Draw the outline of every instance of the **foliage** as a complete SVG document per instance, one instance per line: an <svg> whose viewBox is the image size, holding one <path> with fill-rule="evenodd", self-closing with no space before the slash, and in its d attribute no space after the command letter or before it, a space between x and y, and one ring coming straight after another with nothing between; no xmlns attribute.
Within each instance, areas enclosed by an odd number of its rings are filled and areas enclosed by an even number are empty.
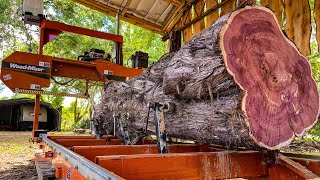
<svg viewBox="0 0 320 180"><path fill-rule="evenodd" d="M61 128L64 130L69 131L67 130L72 130L80 128L88 128L88 124L90 120L90 113L88 113L89 109L89 105L88 101L84 100L82 100L76 99L78 100L72 102L69 107L63 108L62 115L63 123L62 121Z"/></svg>
<svg viewBox="0 0 320 180"><path fill-rule="evenodd" d="M131 55L135 53L135 51L140 51L147 52L149 55L149 65L150 65L158 60L161 56L167 52L167 44L163 42L162 41L160 36L156 34L150 32L134 25L127 23L123 23L121 29L122 33L124 36L124 47L123 51L124 55L124 64L128 66L130 66L130 61L127 60L130 59Z"/></svg>
<svg viewBox="0 0 320 180"><path fill-rule="evenodd" d="M11 1L5 0L0 0L0 43L4 52L2 55L4 57L10 54L14 51L19 49L20 50L22 44L30 44L33 38L32 35L32 30L27 24L27 26L23 23L21 15L22 13L22 0Z"/></svg>

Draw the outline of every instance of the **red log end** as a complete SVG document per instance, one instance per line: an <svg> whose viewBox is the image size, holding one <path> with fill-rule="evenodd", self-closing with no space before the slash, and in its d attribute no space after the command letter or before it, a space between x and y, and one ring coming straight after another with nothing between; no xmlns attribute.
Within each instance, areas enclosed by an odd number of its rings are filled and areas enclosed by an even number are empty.
<svg viewBox="0 0 320 180"><path fill-rule="evenodd" d="M233 76L236 82L246 93L242 103L242 108L247 116L247 122L250 128L251 136L260 146L270 149L278 149L289 144L295 136L301 136L316 124L319 114L319 95L315 81L312 77L310 65L297 49L293 43L285 37L278 25L275 15L269 9L261 7L247 7L231 14L228 22L224 25L220 35L220 45L228 72Z"/></svg>

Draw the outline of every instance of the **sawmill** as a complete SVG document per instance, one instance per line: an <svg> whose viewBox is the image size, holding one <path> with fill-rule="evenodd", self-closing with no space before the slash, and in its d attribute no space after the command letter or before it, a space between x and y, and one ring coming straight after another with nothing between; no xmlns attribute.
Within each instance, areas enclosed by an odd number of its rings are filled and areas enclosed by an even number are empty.
<svg viewBox="0 0 320 180"><path fill-rule="evenodd" d="M115 18L116 33L114 34L71 25L47 19L44 13L42 0L24 0L23 5L24 23L37 27L40 33L38 53L14 52L1 62L0 80L14 93L35 95L32 136L31 141L39 144L39 152L34 159L39 178L77 179L105 179L109 180L134 179L246 179L265 180L320 179L320 156L282 152L281 148L287 147L296 139L304 136L318 123L320 108L319 90L307 58L311 53L311 34L315 33L315 40L320 43L320 0L315 0L313 15L311 9L309 0L73 0L77 3ZM93 132L91 136L65 136L51 135L39 127L40 98L47 95L86 98L90 96L87 85L91 82L99 82L104 84L104 93L92 116ZM132 64L125 66L123 52L124 39L119 29L122 20L161 35L163 41L167 42L169 51L155 63L148 67L148 54L139 50L131 56ZM55 38L64 33L72 33L111 41L114 45L114 52L93 48L73 59L47 56L42 49ZM85 91L77 94L45 91L55 77L62 78L72 78L85 81ZM49 177L43 171L48 165L53 167L53 174Z"/></svg>

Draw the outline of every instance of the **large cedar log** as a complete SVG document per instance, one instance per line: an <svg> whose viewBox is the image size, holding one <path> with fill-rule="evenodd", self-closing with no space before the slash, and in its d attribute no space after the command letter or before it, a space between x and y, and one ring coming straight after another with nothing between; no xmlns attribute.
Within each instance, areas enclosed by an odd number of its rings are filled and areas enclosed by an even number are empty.
<svg viewBox="0 0 320 180"><path fill-rule="evenodd" d="M319 113L319 96L315 82L312 77L310 67L307 60L302 56L292 42L287 39L282 32L273 13L267 8L249 6L219 18L212 26L193 38L180 50L174 54L167 54L151 67L139 76L124 82L110 82L107 87L101 103L96 110L94 119L99 126L100 134L113 133L113 114L118 113L129 113L129 131L132 138L138 138L144 136L143 132L148 114L148 102L173 102L176 106L175 112L165 113L166 132L169 136L221 145L230 148L244 147L248 149L256 149L262 147L270 149L277 149L289 144L295 136L301 136L316 123ZM155 133L152 110L150 111L148 134Z"/></svg>

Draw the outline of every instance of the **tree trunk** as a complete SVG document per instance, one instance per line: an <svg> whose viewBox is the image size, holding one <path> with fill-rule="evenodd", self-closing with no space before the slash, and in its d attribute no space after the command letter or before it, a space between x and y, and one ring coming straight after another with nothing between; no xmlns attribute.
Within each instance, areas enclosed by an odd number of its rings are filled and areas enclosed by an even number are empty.
<svg viewBox="0 0 320 180"><path fill-rule="evenodd" d="M98 123L101 134L113 133L113 113L129 113L128 127L132 138L144 136L143 132L148 115L148 103L153 102L170 102L176 105L175 112L165 113L166 132L168 136L221 145L231 149L242 147L249 149L257 149L261 147L272 149L277 149L290 143L295 136L300 136L316 123L319 113L319 96L315 82L311 76L310 66L294 45L283 34L277 23L276 18L268 8L247 7L226 15L218 19L212 26L193 38L180 50L174 54L168 54L163 57L155 64L139 76L124 82L110 82L107 87L101 103L97 108L94 119ZM153 120L153 110L150 111L148 133L155 133L155 128Z"/></svg>

